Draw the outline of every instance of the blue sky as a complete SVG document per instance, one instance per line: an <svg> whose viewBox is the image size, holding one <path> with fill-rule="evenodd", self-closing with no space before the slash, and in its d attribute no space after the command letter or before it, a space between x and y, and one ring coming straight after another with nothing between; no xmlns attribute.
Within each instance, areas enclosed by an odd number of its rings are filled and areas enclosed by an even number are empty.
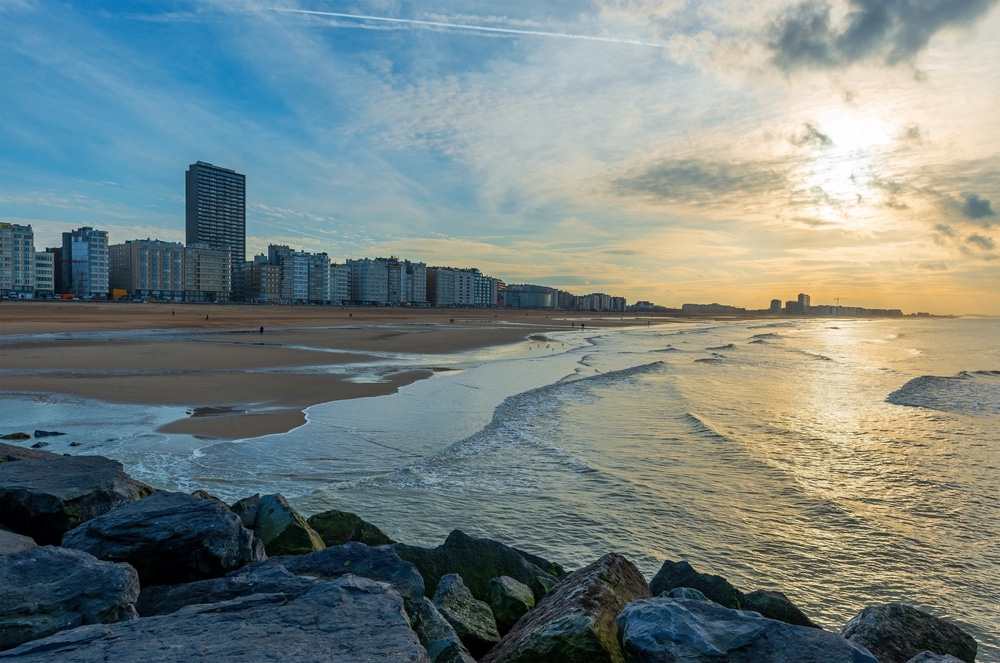
<svg viewBox="0 0 1000 663"><path fill-rule="evenodd" d="M808 291L815 302L945 313L1000 313L1000 66L1000 15L996 0L665 0L529 1L507 2L280 0L70 2L6 0L0 4L0 219L34 226L38 248L55 245L61 232L86 224L109 231L112 243L141 238L184 240L184 170L199 159L247 174L249 255L279 242L342 259L392 254L430 264L477 267L510 283L542 283L581 294L597 291L669 305L715 301L755 308Z"/></svg>

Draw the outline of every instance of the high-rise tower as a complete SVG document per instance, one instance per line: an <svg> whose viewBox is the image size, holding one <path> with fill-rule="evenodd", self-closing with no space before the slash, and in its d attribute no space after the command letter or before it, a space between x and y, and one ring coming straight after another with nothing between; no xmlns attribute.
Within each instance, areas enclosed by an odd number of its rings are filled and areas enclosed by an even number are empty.
<svg viewBox="0 0 1000 663"><path fill-rule="evenodd" d="M204 244L216 249L228 248L231 256L233 297L238 301L242 299L242 275L246 252L246 233L245 176L228 169L200 161L190 166L186 174L186 241L187 245Z"/></svg>

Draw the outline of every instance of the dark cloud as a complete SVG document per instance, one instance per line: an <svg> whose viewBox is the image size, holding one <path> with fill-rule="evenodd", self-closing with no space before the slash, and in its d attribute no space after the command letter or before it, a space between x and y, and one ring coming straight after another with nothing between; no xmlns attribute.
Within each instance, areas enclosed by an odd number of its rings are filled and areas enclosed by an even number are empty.
<svg viewBox="0 0 1000 663"><path fill-rule="evenodd" d="M722 163L696 159L671 159L662 161L641 172L614 180L612 186L620 195L645 194L664 200L681 200L694 202L711 197L733 193L755 193L774 190L785 185L787 178L767 164L759 163Z"/></svg>
<svg viewBox="0 0 1000 663"><path fill-rule="evenodd" d="M991 238L977 234L973 234L966 239L966 243L977 246L985 251L990 251L997 247L995 243Z"/></svg>
<svg viewBox="0 0 1000 663"><path fill-rule="evenodd" d="M950 237L954 237L955 233L953 229L949 226L944 224L935 224L935 230L941 234Z"/></svg>
<svg viewBox="0 0 1000 663"><path fill-rule="evenodd" d="M931 271L948 271L948 265L943 262L920 262L915 266L919 269Z"/></svg>
<svg viewBox="0 0 1000 663"><path fill-rule="evenodd" d="M833 145L833 141L828 135L821 132L814 126L810 123L806 123L801 134L794 135L789 139L792 144L798 147L807 146L825 147Z"/></svg>
<svg viewBox="0 0 1000 663"><path fill-rule="evenodd" d="M996 212L992 209L990 200L981 197L975 194L964 194L965 203L962 207L962 212L967 218L975 220L996 216Z"/></svg>
<svg viewBox="0 0 1000 663"><path fill-rule="evenodd" d="M983 16L996 4L997 0L849 0L850 10L841 23L834 23L829 3L818 0L805 0L787 9L773 24L767 36L767 43L773 52L772 62L784 71L809 68L834 69L869 60L879 61L892 65L912 60L938 31L951 26L967 27Z"/></svg>
<svg viewBox="0 0 1000 663"><path fill-rule="evenodd" d="M917 124L913 124L906 128L901 136L903 141L913 141L918 142L922 140L924 133L920 126Z"/></svg>

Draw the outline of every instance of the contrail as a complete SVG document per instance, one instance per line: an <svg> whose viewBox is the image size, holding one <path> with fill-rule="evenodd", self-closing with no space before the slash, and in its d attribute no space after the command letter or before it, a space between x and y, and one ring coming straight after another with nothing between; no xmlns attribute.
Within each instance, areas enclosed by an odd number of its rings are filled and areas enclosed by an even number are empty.
<svg viewBox="0 0 1000 663"><path fill-rule="evenodd" d="M358 20L415 25L420 26L493 33L573 39L630 45L659 48L667 48L665 44L626 39L544 31L471 25L432 21L340 13L319 11L279 8L273 7L269 9L276 11L335 17Z"/></svg>

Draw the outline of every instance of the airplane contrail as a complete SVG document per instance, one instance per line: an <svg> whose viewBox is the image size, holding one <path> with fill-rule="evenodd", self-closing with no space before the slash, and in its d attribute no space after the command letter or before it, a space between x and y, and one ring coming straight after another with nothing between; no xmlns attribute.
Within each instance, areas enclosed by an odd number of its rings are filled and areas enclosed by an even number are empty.
<svg viewBox="0 0 1000 663"><path fill-rule="evenodd" d="M403 24L491 33L551 37L592 41L659 48L668 48L663 44L627 39L555 32L494 27L421 20L386 17L308 10L280 8L271 7L275 11L325 16L358 20Z"/></svg>

